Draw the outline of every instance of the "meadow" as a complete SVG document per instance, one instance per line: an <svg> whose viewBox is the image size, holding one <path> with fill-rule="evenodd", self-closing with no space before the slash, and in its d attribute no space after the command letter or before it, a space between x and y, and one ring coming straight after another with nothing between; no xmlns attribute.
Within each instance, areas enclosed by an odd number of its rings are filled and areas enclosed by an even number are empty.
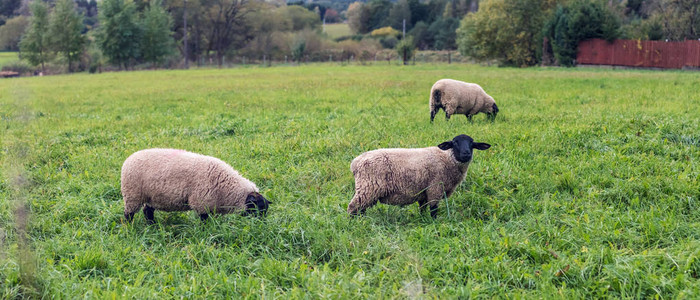
<svg viewBox="0 0 700 300"><path fill-rule="evenodd" d="M326 34L333 39L345 36L350 36L354 34L347 23L335 23L333 24L325 24L323 29Z"/></svg>
<svg viewBox="0 0 700 300"><path fill-rule="evenodd" d="M9 63L17 62L19 60L18 53L16 52L0 52L0 68Z"/></svg>
<svg viewBox="0 0 700 300"><path fill-rule="evenodd" d="M0 80L0 126L2 134L0 200L0 297L111 298L159 299L164 298L492 298L691 298L700 294L700 125L700 76L694 72L547 68L512 69L470 65L346 66L323 64L294 67L211 69L80 74ZM221 158L257 184L272 204L266 219L226 215L201 223L196 213L156 213L156 225L148 226L140 212L132 224L124 222L119 183L121 163L134 151L153 147L181 148ZM417 205L398 207L379 204L360 217L350 218L345 211L355 189L349 161L364 151L386 147L429 147L450 139L464 133L493 147L476 153L464 182L448 200L441 202L437 220L419 212ZM496 99L501 111L493 124L480 114L471 123L457 114L447 123L442 112L429 124L428 96L431 85L443 77L479 83Z"/></svg>

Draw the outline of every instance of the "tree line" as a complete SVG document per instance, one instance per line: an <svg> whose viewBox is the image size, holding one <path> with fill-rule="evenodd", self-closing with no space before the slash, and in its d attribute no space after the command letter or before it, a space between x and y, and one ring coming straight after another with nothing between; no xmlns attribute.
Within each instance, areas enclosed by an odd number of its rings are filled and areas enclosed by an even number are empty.
<svg viewBox="0 0 700 300"><path fill-rule="evenodd" d="M417 0L323 1L291 3L255 0L101 0L55 0L46 1L34 0L27 6L20 0L3 0L0 8L0 49L20 50L22 58L44 69L47 63L65 65L68 72L88 69L92 72L106 65L127 69L135 67L181 67L183 62L222 64L228 59L246 57L260 60L319 61L356 59L362 61L376 59L381 51L390 49L405 62L413 56L416 50L457 50L463 55L478 61L496 62L503 65L528 66L540 64L574 66L578 42L590 38L618 39L684 40L700 38L700 0ZM324 24L345 20L353 33L333 40L323 33Z"/></svg>

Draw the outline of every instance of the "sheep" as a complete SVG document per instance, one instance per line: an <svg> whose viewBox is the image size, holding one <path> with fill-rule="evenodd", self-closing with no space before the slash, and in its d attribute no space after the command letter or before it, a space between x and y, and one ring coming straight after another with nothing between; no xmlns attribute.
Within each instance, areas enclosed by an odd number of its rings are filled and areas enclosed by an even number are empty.
<svg viewBox="0 0 700 300"><path fill-rule="evenodd" d="M402 206L411 204L417 201L422 212L426 210L426 205L430 206L431 216L436 219L439 201L444 197L449 197L453 192L459 183L463 181L472 158L472 149L485 150L491 147L488 143L476 143L469 135L457 135L453 140L444 142L435 147L407 149L381 149L365 152L354 159L351 163L350 168L355 179L355 193L346 211L351 215L364 214L366 209L375 205L378 201L382 203Z"/></svg>
<svg viewBox="0 0 700 300"><path fill-rule="evenodd" d="M154 210L171 211L195 210L204 222L210 213L225 213L238 212L244 215L264 216L271 202L262 196L255 184L242 176L228 164L217 158L175 149L156 149L139 150L128 157L123 164L121 171L121 190L125 206L124 215L127 221L131 222L135 214L144 206L144 215L149 224L154 224Z"/></svg>
<svg viewBox="0 0 700 300"><path fill-rule="evenodd" d="M449 79L441 79L434 84L431 89L429 102L430 106L430 121L432 123L437 113L441 107L445 112L446 119L449 121L451 115L456 114L464 114L471 123L472 116L481 112L486 113L488 118L492 121L494 121L499 110L493 98L487 94L480 85Z"/></svg>

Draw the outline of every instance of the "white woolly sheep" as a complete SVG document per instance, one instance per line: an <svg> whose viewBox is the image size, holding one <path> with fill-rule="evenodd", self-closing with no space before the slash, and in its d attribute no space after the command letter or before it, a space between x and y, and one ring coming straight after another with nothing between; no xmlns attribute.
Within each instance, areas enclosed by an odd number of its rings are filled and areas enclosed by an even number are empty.
<svg viewBox="0 0 700 300"><path fill-rule="evenodd" d="M365 152L353 160L350 167L355 179L355 194L350 203L347 210L349 214L355 215L359 212L363 214L367 208L373 206L378 202L394 205L406 205L418 202L422 212L429 204L432 218L436 218L439 201L444 197L449 197L453 192L459 183L463 181L472 158L472 149L485 150L491 147L487 143L477 143L470 137L466 135L459 135L452 140L442 143L436 147L409 149L381 149Z"/></svg>
<svg viewBox="0 0 700 300"><path fill-rule="evenodd" d="M243 177L229 165L217 158L175 149L146 149L134 153L125 160L121 172L121 189L125 206L124 215L127 221L131 221L135 213L144 207L144 215L149 224L154 223L154 210L171 211L182 211L193 210L197 212L202 220L206 220L209 213L225 213L239 212L244 215L253 214L264 216L270 202L262 196L254 183Z"/></svg>
<svg viewBox="0 0 700 300"><path fill-rule="evenodd" d="M440 108L445 111L446 119L449 120L450 116L454 114L464 114L472 122L472 116L481 112L486 113L489 119L493 121L499 110L493 98L486 93L480 85L449 79L440 79L431 88L429 104L430 104L431 124Z"/></svg>

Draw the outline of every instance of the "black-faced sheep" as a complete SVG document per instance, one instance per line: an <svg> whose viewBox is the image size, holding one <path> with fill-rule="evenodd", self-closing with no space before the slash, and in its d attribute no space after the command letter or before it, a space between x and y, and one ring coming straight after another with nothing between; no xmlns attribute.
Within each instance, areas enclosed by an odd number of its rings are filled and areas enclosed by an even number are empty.
<svg viewBox="0 0 700 300"><path fill-rule="evenodd" d="M442 143L436 147L409 149L381 149L365 152L353 160L350 167L355 179L355 194L350 203L347 210L349 214L364 213L366 209L379 202L394 205L406 205L418 202L422 212L429 204L432 217L436 217L439 202L444 197L449 197L453 192L459 183L463 181L472 158L473 149L484 150L491 148L489 144L476 142L470 137L466 135L459 135L452 140Z"/></svg>
<svg viewBox="0 0 700 300"><path fill-rule="evenodd" d="M454 114L464 114L472 122L472 116L481 112L486 113L489 119L493 121L499 111L494 99L485 92L480 85L449 79L440 79L431 88L429 104L430 104L431 124L440 108L445 111L446 119L449 120L450 116Z"/></svg>
<svg viewBox="0 0 700 300"><path fill-rule="evenodd" d="M222 214L238 212L244 215L252 214L264 216L270 202L262 196L254 183L243 177L229 165L217 158L175 149L146 149L134 153L125 160L121 172L121 190L124 200L125 208L124 215L127 221L131 221L135 213L144 207L144 214L148 223L154 223L154 210L171 211L182 211L193 210L197 212L202 220L207 220L209 212Z"/></svg>

